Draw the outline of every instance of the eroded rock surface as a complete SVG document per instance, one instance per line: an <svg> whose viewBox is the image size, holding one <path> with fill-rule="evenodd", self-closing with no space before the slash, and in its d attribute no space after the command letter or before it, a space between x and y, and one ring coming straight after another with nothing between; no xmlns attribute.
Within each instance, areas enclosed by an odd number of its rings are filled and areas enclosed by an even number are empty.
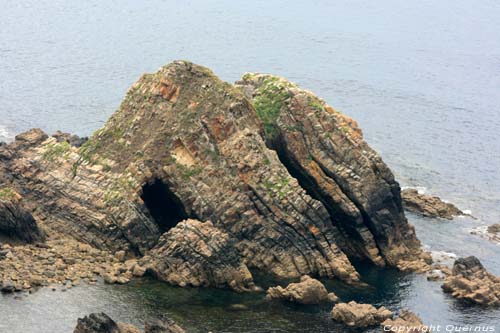
<svg viewBox="0 0 500 333"><path fill-rule="evenodd" d="M460 258L455 261L451 276L447 277L442 287L445 292L450 293L453 297L471 302L476 304L498 306L500 305L500 277L493 275L487 271L476 257L471 256L464 258Z"/></svg>
<svg viewBox="0 0 500 333"><path fill-rule="evenodd" d="M452 204L443 201L438 197L421 194L415 189L405 189L400 193L402 194L403 204L407 210L421 214L426 217L452 219L456 216L467 215Z"/></svg>
<svg viewBox="0 0 500 333"><path fill-rule="evenodd" d="M347 303L340 303L335 305L332 311L332 319L341 322L350 327L365 328L363 327L375 326L379 325L386 320L392 318L392 312L384 307L377 308L370 304L359 304L354 301Z"/></svg>
<svg viewBox="0 0 500 333"><path fill-rule="evenodd" d="M249 75L235 86L221 81L208 69L182 60L161 68L157 73L144 75L131 87L119 109L102 128L84 143L62 133L51 137L37 129L19 135L13 143L0 146L0 165L3 185L22 195L23 206L49 239L71 238L97 248L141 256L151 251L157 255L154 265L157 275L175 284L221 286L244 290L252 287L248 269L258 269L282 278L297 278L306 274L355 282L360 278L347 257L368 259L379 265L387 264L405 269L420 269L426 265L413 229L404 217L398 185L390 171L377 154L363 141L360 130L353 120L335 111L315 96L282 79L267 81L267 77ZM220 240L209 239L206 232L220 235ZM200 222L178 223L187 219L196 219ZM179 226L190 230L185 236ZM188 240L194 241L197 247L191 248ZM187 264L183 256L194 260Z"/></svg>
<svg viewBox="0 0 500 333"><path fill-rule="evenodd" d="M284 300L296 303L305 304L319 304L328 301L334 302L338 301L338 297L333 293L329 293L325 287L321 282L306 275L300 278L302 279L297 283L290 283L286 288L280 287L282 286L270 287L267 291L266 298L272 300Z"/></svg>
<svg viewBox="0 0 500 333"><path fill-rule="evenodd" d="M159 243L148 253L151 259L148 268L152 270L155 276L174 285L185 286L213 286L221 288L229 288L239 292L244 291L250 291L255 287L251 273L243 262L241 256L235 251L236 239L220 229L215 228L211 222L202 222L194 220L187 220L180 223L161 237Z"/></svg>

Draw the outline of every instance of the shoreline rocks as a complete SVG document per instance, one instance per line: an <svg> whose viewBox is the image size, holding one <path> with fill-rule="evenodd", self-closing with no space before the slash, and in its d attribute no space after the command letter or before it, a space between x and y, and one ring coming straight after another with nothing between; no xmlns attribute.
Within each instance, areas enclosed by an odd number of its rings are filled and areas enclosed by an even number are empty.
<svg viewBox="0 0 500 333"><path fill-rule="evenodd" d="M93 313L77 320L77 325L72 333L143 333L138 328L130 324L116 322L104 313ZM185 333L187 332L173 321L167 318L161 319L163 320L157 319L150 321L146 321L145 326L144 333Z"/></svg>
<svg viewBox="0 0 500 333"><path fill-rule="evenodd" d="M347 303L340 303L335 305L331 313L332 319L336 321L341 322L350 327L363 328L373 326L377 326L388 319L392 318L393 313L384 307L377 308L370 304L360 304L354 301Z"/></svg>
<svg viewBox="0 0 500 333"><path fill-rule="evenodd" d="M0 253L4 253L4 258L0 260L0 287L3 292L28 291L38 287L54 287L58 285L65 289L71 288L82 283L94 284L102 277L106 283L128 283L140 266L135 258L124 260L120 260L112 253L94 248L88 245L70 240L49 241L45 244L11 246L7 244L1 246Z"/></svg>
<svg viewBox="0 0 500 333"><path fill-rule="evenodd" d="M340 299L333 293L329 293L325 287L321 282L306 275L301 277L300 282L296 283L291 283L285 288L278 286L269 288L266 293L266 299L271 300L283 300L296 303L305 304L318 304L326 302L336 302Z"/></svg>
<svg viewBox="0 0 500 333"><path fill-rule="evenodd" d="M468 215L452 204L442 201L439 197L422 194L415 189L408 188L401 191L403 203L403 207L409 211L421 214L426 217L447 219L451 220L456 216L461 216Z"/></svg>
<svg viewBox="0 0 500 333"><path fill-rule="evenodd" d="M500 277L493 275L487 271L476 257L472 256L464 258L460 258L455 261L451 276L447 277L442 287L443 291L458 299L464 300L476 304L490 306L500 306Z"/></svg>

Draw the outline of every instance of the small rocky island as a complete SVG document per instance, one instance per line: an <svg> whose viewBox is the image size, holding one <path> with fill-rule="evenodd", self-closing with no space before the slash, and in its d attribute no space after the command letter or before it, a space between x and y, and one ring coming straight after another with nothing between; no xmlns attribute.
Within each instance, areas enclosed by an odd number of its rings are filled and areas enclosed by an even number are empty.
<svg viewBox="0 0 500 333"><path fill-rule="evenodd" d="M286 288L277 287L268 291L268 297L307 304L338 300L315 277L341 280L349 284L360 284L360 276L352 264L352 260L363 260L381 267L393 267L406 271L429 271L430 256L422 250L414 230L405 217L399 184L380 157L363 139L362 132L354 120L335 110L313 94L280 77L261 74L246 74L234 85L222 81L206 68L184 61L176 61L151 74L145 74L131 87L121 105L105 125L87 140L63 133L50 136L37 128L18 135L13 143L0 145L0 287L7 293L55 284L74 286L81 282L94 283L102 278L109 283L127 283L130 279L148 274L176 286L228 288L237 292L261 292L251 272L258 271L283 279L303 280ZM110 321L104 315L98 315L80 322L78 332L91 332L85 328L94 321ZM359 319L363 325L379 324L393 315L383 310L376 320ZM339 309L337 318L346 318Z"/></svg>

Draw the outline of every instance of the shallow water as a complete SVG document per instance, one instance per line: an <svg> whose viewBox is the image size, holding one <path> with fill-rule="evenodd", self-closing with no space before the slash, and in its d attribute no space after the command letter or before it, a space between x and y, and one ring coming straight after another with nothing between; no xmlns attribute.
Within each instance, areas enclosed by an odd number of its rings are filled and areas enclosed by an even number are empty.
<svg viewBox="0 0 500 333"><path fill-rule="evenodd" d="M477 219L459 218L452 221L425 219L409 214L409 220L416 225L418 237L432 250L478 256L493 273L500 274L499 246L469 233L471 228L500 222L500 118L499 114L500 96L500 3L492 0L471 3L465 0L419 1L316 0L307 2L269 1L190 0L181 2L154 0L146 3L129 0L69 2L61 0L28 0L15 2L8 0L0 13L0 140L11 139L13 134L36 126L53 133L57 128L85 136L100 127L118 106L127 88L144 72L151 72L174 59L188 59L207 66L223 79L234 82L246 71L270 72L284 76L315 92L333 106L358 120L368 142L383 156L403 186L419 186L472 212ZM98 310L105 310L119 319L140 323L149 315L165 311L187 327L203 331L207 328L223 332L266 332L336 331L325 308L305 308L262 304L259 297L207 290L184 290L146 281L138 285L81 287L63 293L43 290L20 300L0 295L0 332L70 332L76 317ZM428 324L495 324L500 329L500 316L497 310L466 307L442 294L437 283L427 283L423 277L372 270L366 272L367 279L381 279L372 291L354 291L333 283L329 286L348 300L353 297L395 308L407 306L416 311ZM225 309L233 302L243 302L251 308L245 312L230 312Z"/></svg>

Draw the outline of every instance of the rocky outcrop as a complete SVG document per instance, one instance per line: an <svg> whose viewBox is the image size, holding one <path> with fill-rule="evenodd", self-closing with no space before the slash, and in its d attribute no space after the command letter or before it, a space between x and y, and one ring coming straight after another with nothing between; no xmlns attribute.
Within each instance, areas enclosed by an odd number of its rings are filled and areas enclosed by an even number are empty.
<svg viewBox="0 0 500 333"><path fill-rule="evenodd" d="M72 333L141 333L141 331L136 327L132 325L124 323L117 323L107 315L104 313L93 313L89 315L78 319L76 328ZM186 331L176 324L176 323L169 319L161 320L157 319L155 320L146 322L144 333L185 333Z"/></svg>
<svg viewBox="0 0 500 333"><path fill-rule="evenodd" d="M487 271L476 257L472 256L464 258L460 258L455 261L452 272L452 275L447 278L442 286L443 292L450 293L454 298L465 300L472 303L483 305L489 305L496 306L500 305L500 277L493 275Z"/></svg>
<svg viewBox="0 0 500 333"><path fill-rule="evenodd" d="M353 120L335 111L315 96L282 79L269 79L254 75L246 76L235 86L222 82L208 69L182 60L161 68L157 73L145 75L131 87L119 109L106 124L79 147L72 138L60 133L50 137L38 129L19 135L13 143L0 146L0 167L4 170L3 183L23 196L24 206L49 239L71 238L103 250L122 251L139 256L155 253L150 269L161 278L176 284L231 287L236 290L252 289L250 269L258 269L282 278L297 278L306 274L328 278L337 278L350 283L358 281L359 276L348 257L368 259L378 265L391 265L406 269L416 269L426 265L413 229L404 217L398 185L390 171L377 154L362 139L361 132ZM221 239L210 239L208 233L219 235ZM199 220L182 223L186 218Z"/></svg>
<svg viewBox="0 0 500 333"><path fill-rule="evenodd" d="M423 324L421 320L417 315L412 312L408 310L402 310L396 319L389 319L385 320L382 324L384 332L408 332L417 333L421 332L423 333L430 332L429 327Z"/></svg>
<svg viewBox="0 0 500 333"><path fill-rule="evenodd" d="M395 266L402 260L410 258L414 260L420 251L420 245L415 236L414 229L406 222L401 203L400 188L393 175L377 153L363 140L362 133L355 121L335 110L313 94L280 77L269 75L248 73L236 84L252 102L259 117L263 123L266 141L269 147L276 151L281 161L310 196L323 203L330 216L330 222L335 228L336 241L345 253L352 257L368 259L378 265L388 264Z"/></svg>
<svg viewBox="0 0 500 333"><path fill-rule="evenodd" d="M370 304L359 304L354 301L347 303L340 303L335 305L331 314L333 320L341 322L350 327L362 328L379 325L383 322L392 317L392 312L384 307L376 308Z"/></svg>
<svg viewBox="0 0 500 333"><path fill-rule="evenodd" d="M439 197L422 194L415 189L405 189L400 193L402 194L403 204L404 208L411 212L415 212L427 217L448 219L452 219L456 216L467 215L452 204L442 201Z"/></svg>
<svg viewBox="0 0 500 333"><path fill-rule="evenodd" d="M299 283L290 283L286 288L280 287L282 286L270 287L267 291L266 298L270 300L283 300L303 304L318 304L329 301L334 302L338 301L338 297L333 293L329 293L325 287L321 282L306 275L301 278Z"/></svg>
<svg viewBox="0 0 500 333"><path fill-rule="evenodd" d="M212 286L222 288L229 288L236 291L252 291L255 287L251 274L246 265L242 262L242 258L235 251L236 239L220 229L215 228L211 222L202 222L194 220L187 220L180 223L161 237L159 242L149 253L150 262L148 268L161 280L184 287L189 286Z"/></svg>

